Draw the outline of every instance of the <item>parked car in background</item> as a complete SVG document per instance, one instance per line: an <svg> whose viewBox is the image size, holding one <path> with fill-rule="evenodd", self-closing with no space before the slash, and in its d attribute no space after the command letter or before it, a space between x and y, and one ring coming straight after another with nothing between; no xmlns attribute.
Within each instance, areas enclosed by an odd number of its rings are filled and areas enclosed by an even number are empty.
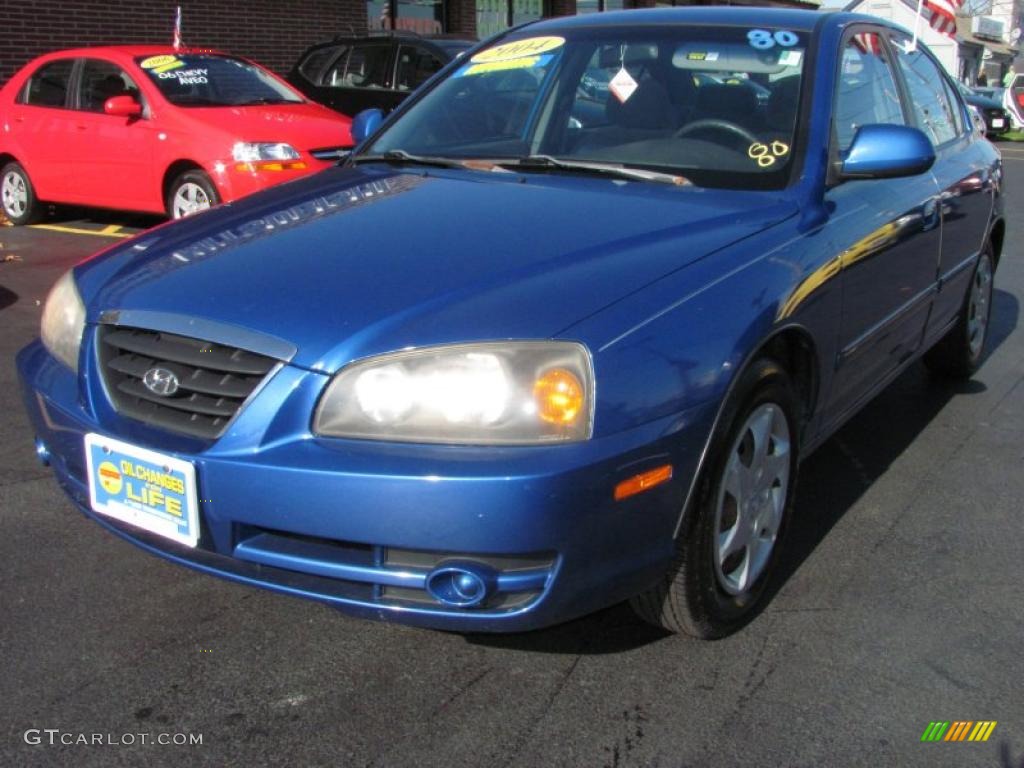
<svg viewBox="0 0 1024 768"><path fill-rule="evenodd" d="M369 108L378 108L385 112L392 110L411 92L450 61L476 44L474 40L442 37L425 38L412 33L396 31L365 36L340 37L310 47L301 55L287 76L288 81L311 99L349 116Z"/></svg>
<svg viewBox="0 0 1024 768"><path fill-rule="evenodd" d="M966 103L976 108L985 122L985 136L992 138L1012 130L1012 122L1011 117L1003 106L1002 93L997 97L992 94L993 89L970 88L960 83L956 83Z"/></svg>
<svg viewBox="0 0 1024 768"><path fill-rule="evenodd" d="M1004 91L1003 100L1003 105L1013 117L1016 129L1024 129L1024 73L1016 73Z"/></svg>
<svg viewBox="0 0 1024 768"><path fill-rule="evenodd" d="M210 50L175 50L162 46L114 46L62 51L41 56L21 69L0 91L0 190L4 214L15 224L30 223L42 212L43 201L159 213L178 218L332 165L352 144L349 119L307 100L276 76L251 61Z"/></svg>
<svg viewBox="0 0 1024 768"><path fill-rule="evenodd" d="M323 601L367 618L464 631L519 631L549 625L628 599L642 618L667 629L712 639L738 630L766 604L787 529L814 519L791 514L800 462L909 366L922 359L937 374L968 378L983 363L996 273L1005 236L1000 153L972 129L965 104L940 63L905 30L864 15L764 8L690 7L611 12L533 22L500 35L408 99L369 137L369 115L353 121L360 150L335 168L121 243L61 276L42 311L41 338L18 353L17 366L39 453L83 514L155 555L239 582ZM695 74L755 81L768 92L762 109L734 85L694 82ZM902 513L896 504L879 514L881 527ZM576 109L604 91L603 109Z"/></svg>

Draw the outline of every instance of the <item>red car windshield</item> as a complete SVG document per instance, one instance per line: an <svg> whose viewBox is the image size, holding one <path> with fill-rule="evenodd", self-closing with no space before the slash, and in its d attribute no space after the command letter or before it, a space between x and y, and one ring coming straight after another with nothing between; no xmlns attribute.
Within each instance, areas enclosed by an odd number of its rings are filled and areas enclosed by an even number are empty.
<svg viewBox="0 0 1024 768"><path fill-rule="evenodd" d="M303 101L302 97L257 66L236 58L210 54L166 54L137 58L136 62L169 102L182 107L235 106L298 103Z"/></svg>

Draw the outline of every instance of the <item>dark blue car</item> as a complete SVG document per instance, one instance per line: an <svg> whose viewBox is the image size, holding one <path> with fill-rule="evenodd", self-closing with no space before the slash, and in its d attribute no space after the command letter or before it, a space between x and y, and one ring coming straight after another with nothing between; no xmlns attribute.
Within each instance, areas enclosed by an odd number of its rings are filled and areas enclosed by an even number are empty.
<svg viewBox="0 0 1024 768"><path fill-rule="evenodd" d="M214 575L328 603L365 617L464 631L519 631L559 622L626 599L650 622L703 637L727 635L755 616L782 550L800 461L916 359L940 373L969 377L983 359L993 282L1004 239L999 154L975 134L961 96L936 61L903 30L864 16L764 9L690 8L596 14L529 24L486 43L446 67L371 134L342 166L144 234L76 266L56 283L43 312L41 339L20 352L18 364L40 454L79 509L98 523L150 552Z"/></svg>

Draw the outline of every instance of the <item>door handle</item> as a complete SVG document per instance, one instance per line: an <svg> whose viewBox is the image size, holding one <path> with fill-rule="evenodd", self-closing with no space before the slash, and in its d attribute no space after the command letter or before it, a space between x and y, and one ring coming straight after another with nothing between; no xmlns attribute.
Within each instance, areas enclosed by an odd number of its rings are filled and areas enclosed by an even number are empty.
<svg viewBox="0 0 1024 768"><path fill-rule="evenodd" d="M88 126L84 125L76 124L76 126L75 126L77 130L82 131L88 130Z"/></svg>

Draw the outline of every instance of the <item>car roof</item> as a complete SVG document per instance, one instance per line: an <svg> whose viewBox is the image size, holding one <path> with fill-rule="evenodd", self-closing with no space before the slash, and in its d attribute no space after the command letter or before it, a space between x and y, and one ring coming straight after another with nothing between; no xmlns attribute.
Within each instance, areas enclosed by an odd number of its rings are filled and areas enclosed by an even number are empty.
<svg viewBox="0 0 1024 768"><path fill-rule="evenodd" d="M843 25L855 22L876 24L895 28L899 27L877 17L854 13L781 8L726 6L689 6L623 10L539 20L520 27L517 31L552 32L560 29L593 28L646 25L718 25L783 28L809 32L821 24Z"/></svg>
<svg viewBox="0 0 1024 768"><path fill-rule="evenodd" d="M219 55L231 55L215 49L195 47L185 47L176 51L172 45L151 45L122 45L96 46L68 49L56 51L46 54L46 58L77 57L83 57L101 55L128 57L168 54L186 54L205 53Z"/></svg>
<svg viewBox="0 0 1024 768"><path fill-rule="evenodd" d="M424 42L442 48L449 48L459 46L467 47L476 45L478 41L470 38L464 38L447 34L431 36L422 36L415 33L399 30L382 32L374 34L344 34L310 45L304 50L303 55L314 50L339 44L358 42L388 42L392 41L407 42Z"/></svg>

